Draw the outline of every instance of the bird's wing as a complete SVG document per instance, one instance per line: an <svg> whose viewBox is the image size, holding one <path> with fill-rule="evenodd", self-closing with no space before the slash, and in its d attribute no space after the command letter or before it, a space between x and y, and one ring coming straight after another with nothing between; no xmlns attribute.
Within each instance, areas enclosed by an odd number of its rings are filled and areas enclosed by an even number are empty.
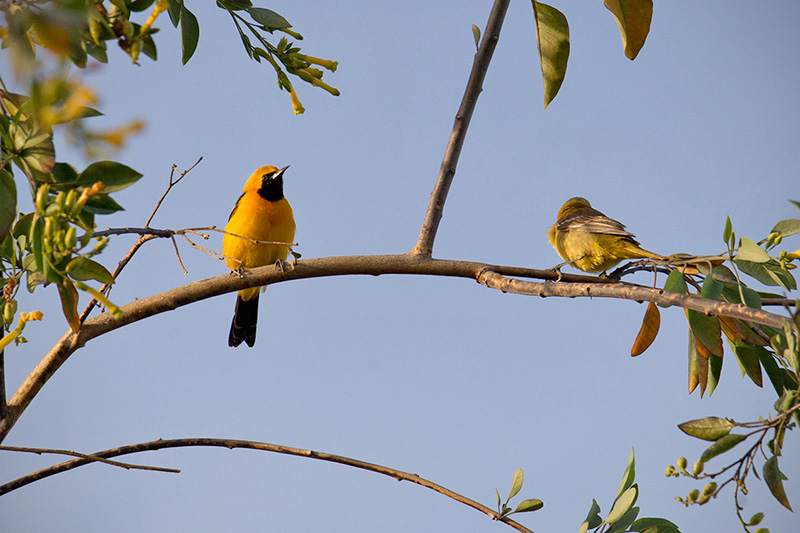
<svg viewBox="0 0 800 533"><path fill-rule="evenodd" d="M557 229L564 231L575 231L593 233L625 236L633 239L633 234L625 230L625 226L621 223L606 216L599 211L590 208L580 210L563 217L557 224Z"/></svg>
<svg viewBox="0 0 800 533"><path fill-rule="evenodd" d="M237 200L229 216L228 221L230 221L237 209L241 201L244 196L243 192Z"/></svg>

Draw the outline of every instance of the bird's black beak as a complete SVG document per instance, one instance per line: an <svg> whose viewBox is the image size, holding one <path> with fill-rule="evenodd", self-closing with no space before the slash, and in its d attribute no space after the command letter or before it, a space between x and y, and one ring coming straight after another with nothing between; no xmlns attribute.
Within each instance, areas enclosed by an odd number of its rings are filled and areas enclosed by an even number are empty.
<svg viewBox="0 0 800 533"><path fill-rule="evenodd" d="M278 170L273 179L276 179L282 176L287 169L289 168L289 165L286 165L288 166L282 168L279 170Z"/></svg>

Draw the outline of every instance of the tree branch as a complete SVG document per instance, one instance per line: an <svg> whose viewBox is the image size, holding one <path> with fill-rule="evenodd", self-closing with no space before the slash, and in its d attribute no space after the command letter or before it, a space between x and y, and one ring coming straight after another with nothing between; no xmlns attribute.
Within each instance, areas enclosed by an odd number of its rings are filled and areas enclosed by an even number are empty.
<svg viewBox="0 0 800 533"><path fill-rule="evenodd" d="M230 449L239 448L258 450L303 457L341 464L385 475L401 481L407 481L425 487L486 514L494 520L500 521L523 533L534 533L520 524L506 517L501 518L497 512L477 502L433 482L414 474L367 462L338 455L268 443L237 440L206 438L187 438L183 439L159 440L131 445L94 453L87 457L73 460L46 468L0 486L0 496L43 478L82 466L100 458L105 459L134 453L171 448L192 447L222 447Z"/></svg>
<svg viewBox="0 0 800 533"><path fill-rule="evenodd" d="M31 453L39 455L48 454L64 455L81 458L86 460L85 464L93 462L99 462L129 470L133 469L163 472L170 473L180 473L180 470L176 469L133 464L114 461L105 458L90 454L85 454L69 450L38 448L10 446L0 446L0 451L11 451L16 452ZM47 476L38 474L49 469L44 469L22 477L14 482L25 479L30 481L24 482L22 486ZM0 486L0 495L5 493L1 491L6 485Z"/></svg>
<svg viewBox="0 0 800 533"><path fill-rule="evenodd" d="M406 274L469 278L493 289L524 295L574 297L599 297L646 301L677 306L706 313L737 318L750 322L781 328L786 317L779 315L738 305L636 285L611 281L601 278L579 275L561 274L561 282L529 282L507 277L508 275L554 281L560 276L553 271L504 266L498 266L475 262L433 259L411 254L348 256L311 259L298 262L293 268L283 271L273 265L248 270L239 275L224 275L187 284L165 292L135 301L121 307L124 316L117 320L108 312L86 321L77 335L69 329L32 371L8 402L8 416L0 422L0 443L4 439L21 414L44 385L72 353L94 338L131 323L202 300L227 293L258 286L299 279L348 275L363 275Z"/></svg>
<svg viewBox="0 0 800 533"><path fill-rule="evenodd" d="M431 257L433 244L443 212L445 200L456 171L457 164L469 124L478 98L482 90L483 81L496 46L508 6L510 0L495 0L479 48L475 55L473 65L463 97L456 116L436 182L433 190L417 244L411 253Z"/></svg>

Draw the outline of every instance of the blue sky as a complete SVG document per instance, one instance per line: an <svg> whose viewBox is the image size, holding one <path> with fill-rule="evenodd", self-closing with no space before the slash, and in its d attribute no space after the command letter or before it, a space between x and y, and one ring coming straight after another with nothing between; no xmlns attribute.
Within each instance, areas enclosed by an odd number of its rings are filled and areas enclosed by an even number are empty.
<svg viewBox="0 0 800 533"><path fill-rule="evenodd" d="M636 449L641 515L668 517L686 533L737 530L730 491L703 507L686 509L672 499L703 483L666 479L662 471L682 454L693 462L706 447L676 429L682 421L716 414L747 422L769 414L775 393L742 380L732 354L727 351L721 384L711 398L687 394L687 327L680 309L663 310L661 334L648 352L633 360L629 354L645 308L629 301L543 299L501 294L469 281L405 276L308 279L272 286L262 297L257 345L252 349L226 347L235 296L219 297L157 316L92 341L68 361L31 404L4 444L93 451L160 438L215 437L258 440L335 453L414 472L492 507L495 487L506 494L515 468L525 469L522 498L542 498L545 509L518 518L536 532L577 530L595 497L606 515L632 447ZM531 5L512 1L469 131L434 249L436 257L545 268L560 262L544 235L563 201L578 194L629 227L647 249L663 253L720 253L725 216L730 216L737 234L759 240L781 219L799 217L787 199L800 199L799 3L657 2L649 39L634 63L625 58L612 15L598 2L555 2L571 23L571 52L566 81L548 110L544 109ZM306 114L293 116L287 93L278 92L271 69L248 60L230 19L211 3L186 2L200 20L201 36L196 56L182 68L178 36L165 17L157 22L159 61L132 66L121 52L112 52L110 65L81 74L102 96L100 127L142 117L148 128L117 158L145 175L137 185L115 196L127 211L97 220L100 227L141 226L164 190L172 163L184 169L203 155L204 161L171 193L151 225L171 229L224 224L246 178L261 164L289 165L284 189L297 217L297 240L303 257L407 252L414 246L473 58L472 23L483 28L491 6L486 0L454 3L296 2L261 4L284 15L304 37L304 52L339 61L339 70L325 79L343 92L339 98L297 83ZM96 464L44 480L0 498L0 515L8 531L512 531L473 510L417 486L337 465L243 450L191 449L128 456L129 461L182 469L181 475L126 471ZM169 241L148 243L125 270L110 296L120 305L185 283L226 273L220 262L182 245L188 276L182 274ZM40 291L20 310L42 309L47 321L28 325L28 344L6 352L7 388L12 391L66 328L54 291ZM790 531L797 519L778 505L761 482L751 478L744 515L764 511L771 532ZM792 432L781 465L790 502L800 503L800 448ZM53 459L0 453L0 469L7 480L53 463ZM134 237L119 237L100 258L111 269L133 242ZM76 155L61 143L58 159L76 161ZM216 235L207 245L222 248Z"/></svg>

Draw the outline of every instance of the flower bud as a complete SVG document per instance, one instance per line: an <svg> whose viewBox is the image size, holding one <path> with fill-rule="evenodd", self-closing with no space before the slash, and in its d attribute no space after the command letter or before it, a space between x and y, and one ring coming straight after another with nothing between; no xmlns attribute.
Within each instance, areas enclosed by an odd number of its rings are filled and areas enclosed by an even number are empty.
<svg viewBox="0 0 800 533"><path fill-rule="evenodd" d="M36 209L39 214L44 214L48 203L50 190L49 185L45 184L40 186L37 192L36 199Z"/></svg>

